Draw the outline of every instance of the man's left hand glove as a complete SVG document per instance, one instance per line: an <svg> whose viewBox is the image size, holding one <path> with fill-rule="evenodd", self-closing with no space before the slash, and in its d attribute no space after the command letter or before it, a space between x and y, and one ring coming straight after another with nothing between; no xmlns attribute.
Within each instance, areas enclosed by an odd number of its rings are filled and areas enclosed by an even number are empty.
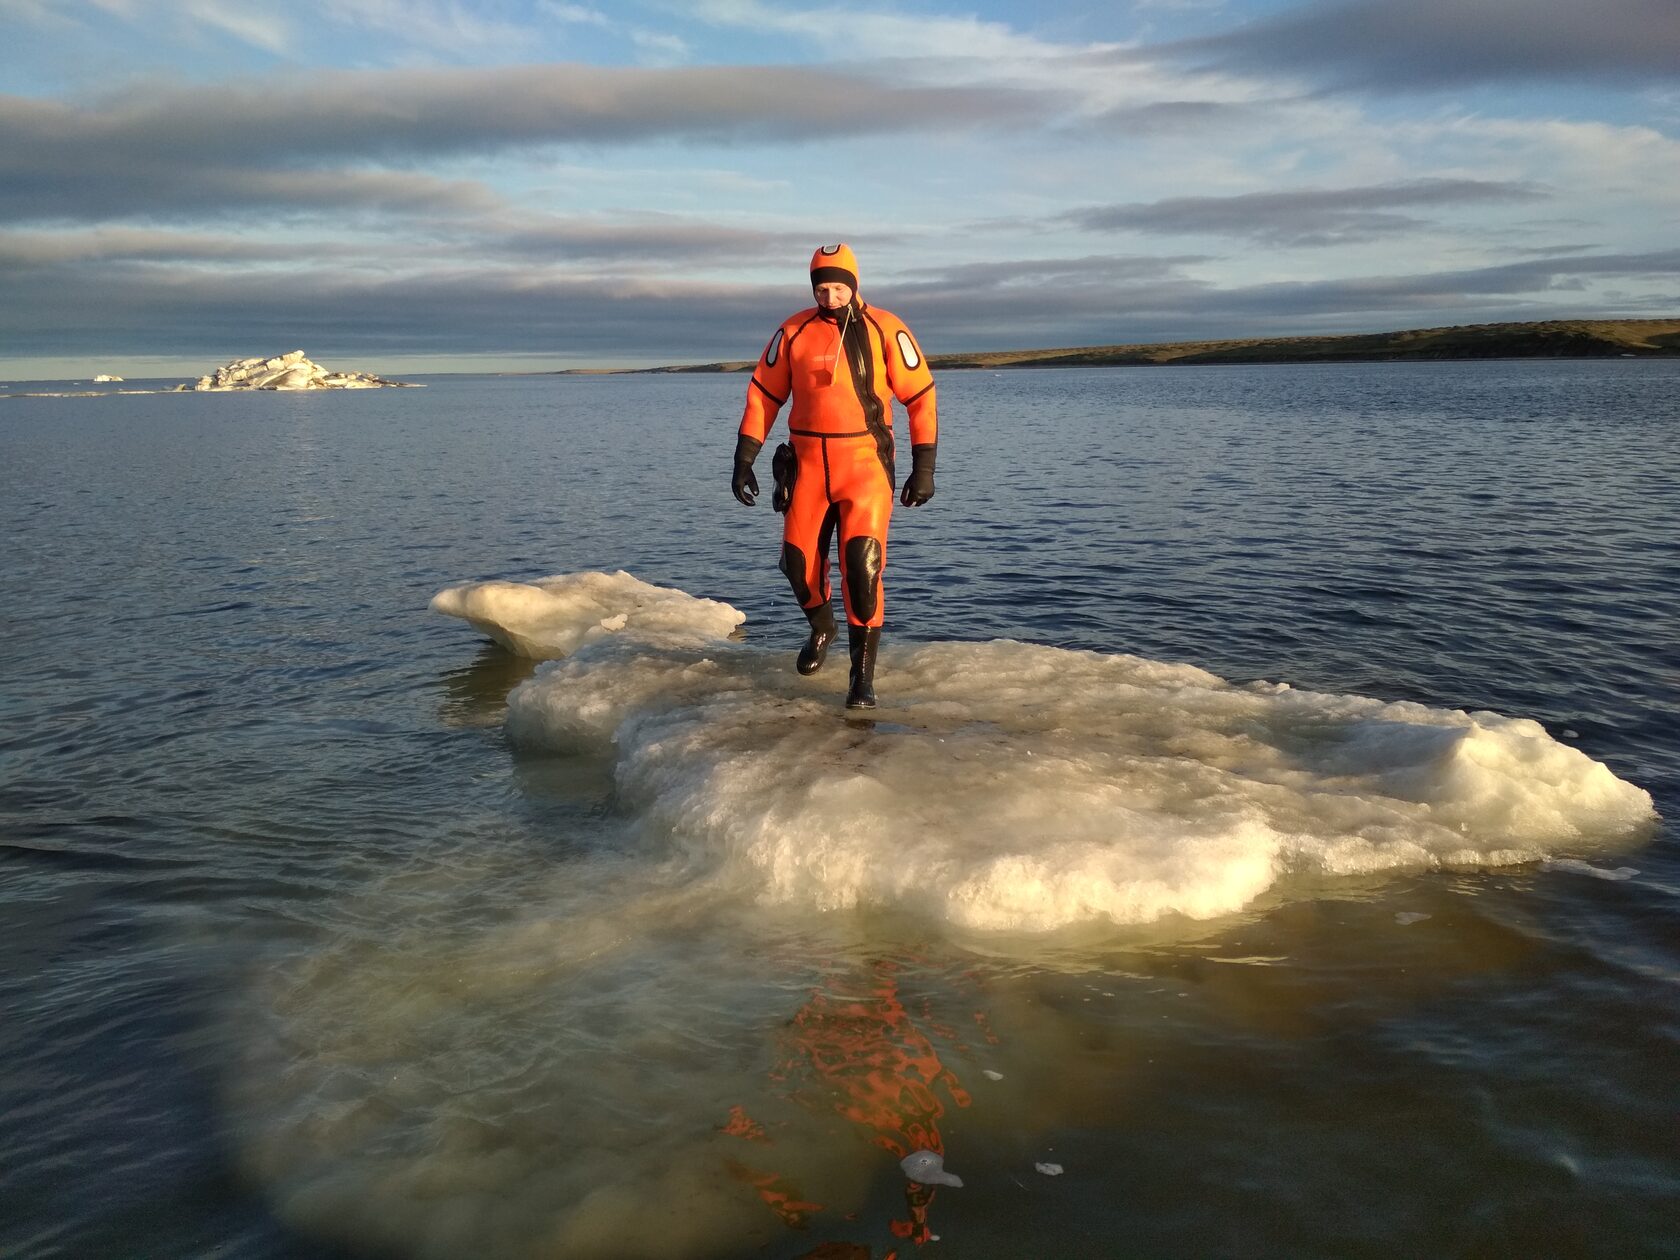
<svg viewBox="0 0 1680 1260"><path fill-rule="evenodd" d="M928 502L935 495L934 478L936 443L912 446L913 469L902 490L900 500L904 506L919 506Z"/></svg>

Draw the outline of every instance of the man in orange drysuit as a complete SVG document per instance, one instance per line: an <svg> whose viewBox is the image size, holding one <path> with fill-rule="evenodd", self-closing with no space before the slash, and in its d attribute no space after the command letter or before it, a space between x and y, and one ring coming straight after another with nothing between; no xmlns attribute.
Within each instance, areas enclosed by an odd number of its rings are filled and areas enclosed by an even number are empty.
<svg viewBox="0 0 1680 1260"><path fill-rule="evenodd" d="M796 663L801 675L820 669L837 628L831 605L828 550L837 529L851 661L847 709L875 708L873 675L884 609L881 579L895 483L892 399L906 405L914 465L899 500L906 506L920 506L933 498L937 424L934 382L922 352L904 323L891 313L865 304L858 295L858 267L849 246L824 246L812 256L810 271L816 305L786 319L770 340L753 374L738 435L731 488L739 502L752 507L760 490L752 466L782 406L792 399L788 423L792 443L777 450L774 507L786 514L780 565L811 625L810 636Z"/></svg>

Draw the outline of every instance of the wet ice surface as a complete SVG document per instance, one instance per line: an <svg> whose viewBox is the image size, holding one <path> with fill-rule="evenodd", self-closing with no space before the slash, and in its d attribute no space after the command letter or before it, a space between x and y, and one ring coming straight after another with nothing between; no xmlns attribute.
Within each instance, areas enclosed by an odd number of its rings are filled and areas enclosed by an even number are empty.
<svg viewBox="0 0 1680 1260"><path fill-rule="evenodd" d="M936 643L882 650L880 727L841 718L834 705L832 674L806 679L788 671L784 653L722 641L733 622L709 603L639 631L614 610L607 582L618 581L625 610L647 599L645 583L596 573L587 579L596 596L556 638L579 642L605 618L619 627L517 688L509 698L508 735L519 748L612 756L620 805L651 833L649 841L756 900L828 910L863 906L908 910L966 930L1040 932L1095 921L1132 925L1176 913L1197 920L1235 912L1294 877L1534 862L1558 849L1622 848L1646 835L1655 818L1650 796L1526 719L1303 691L1270 682L1233 686L1197 667L1018 643Z"/></svg>

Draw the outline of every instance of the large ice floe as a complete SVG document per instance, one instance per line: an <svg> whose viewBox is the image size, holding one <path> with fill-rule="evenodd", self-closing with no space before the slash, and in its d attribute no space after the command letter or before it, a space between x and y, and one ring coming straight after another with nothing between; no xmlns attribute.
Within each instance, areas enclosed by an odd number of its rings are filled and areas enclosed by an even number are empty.
<svg viewBox="0 0 1680 1260"><path fill-rule="evenodd" d="M466 583L438 593L432 608L467 620L515 652L557 659L510 694L505 731L519 749L612 758L619 804L642 823L644 842L759 901L823 908L873 907L930 917L962 930L1038 933L1085 923L1141 924L1175 914L1203 920L1237 911L1298 881L1426 868L1494 866L1627 848L1655 818L1650 796L1526 719L1299 690L1277 683L1231 684L1195 666L1009 641L890 644L883 647L877 680L884 704L865 722L842 710L844 658L811 679L791 669L793 643L761 648L728 637L745 618L727 605L648 585L626 574L581 573L525 583Z"/></svg>

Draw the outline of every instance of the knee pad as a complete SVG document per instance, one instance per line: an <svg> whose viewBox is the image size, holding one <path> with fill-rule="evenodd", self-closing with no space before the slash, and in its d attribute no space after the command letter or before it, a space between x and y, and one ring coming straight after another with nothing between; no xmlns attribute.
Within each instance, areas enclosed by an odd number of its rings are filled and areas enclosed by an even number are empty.
<svg viewBox="0 0 1680 1260"><path fill-rule="evenodd" d="M848 540L845 546L847 591L852 613L861 623L872 620L877 610L883 549L881 541L873 537L859 536Z"/></svg>

